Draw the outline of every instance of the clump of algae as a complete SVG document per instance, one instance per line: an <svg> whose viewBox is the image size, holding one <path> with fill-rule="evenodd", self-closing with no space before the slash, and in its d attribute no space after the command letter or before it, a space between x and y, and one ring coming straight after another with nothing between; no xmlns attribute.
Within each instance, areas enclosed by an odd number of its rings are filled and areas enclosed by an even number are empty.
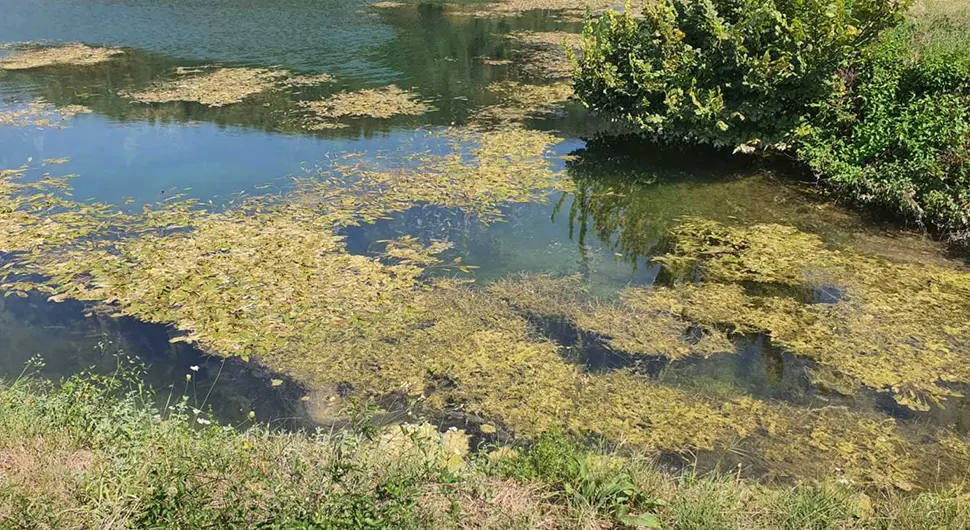
<svg viewBox="0 0 970 530"><path fill-rule="evenodd" d="M552 84L542 85L525 84L515 81L506 81L489 84L487 88L500 102L479 110L472 118L472 123L493 124L512 124L523 121L527 118L554 112L557 106L568 100L573 94L572 84L568 82L560 82Z"/></svg>
<svg viewBox="0 0 970 530"><path fill-rule="evenodd" d="M72 43L66 45L48 48L40 48L23 50L13 54L0 58L0 69L11 70L21 70L57 66L86 66L106 62L118 55L125 53L121 50L109 48L91 47L78 43Z"/></svg>
<svg viewBox="0 0 970 530"><path fill-rule="evenodd" d="M677 285L640 297L657 297L686 319L708 325L727 326L736 331L769 333L773 341L795 354L813 359L828 376L835 376L851 388L862 386L891 391L900 404L921 410L949 396L959 395L944 383L970 380L970 368L964 356L970 349L970 274L963 271L926 265L904 265L825 247L819 238L781 225L758 225L747 228L729 228L709 221L689 220L673 231L673 251L659 260L676 276L701 279L699 283Z"/></svg>
<svg viewBox="0 0 970 530"><path fill-rule="evenodd" d="M374 89L366 89L350 92L340 92L322 100L302 102L303 107L311 114L307 124L307 128L326 128L340 118L361 118L365 117L385 119L403 115L416 116L431 112L435 109L413 92L401 89L394 84Z"/></svg>
<svg viewBox="0 0 970 530"><path fill-rule="evenodd" d="M569 191L569 183L551 167L550 147L560 141L555 136L544 132L508 127L484 133L465 129L450 129L437 133L449 139L451 151L445 154L419 154L407 163L389 170L366 162L345 164L319 172L314 178L300 180L299 200L326 210L343 211L341 215L370 222L392 212L400 212L421 203L457 208L476 215L486 222L502 217L501 205L528 202L545 198L552 191Z"/></svg>
<svg viewBox="0 0 970 530"><path fill-rule="evenodd" d="M770 224L734 229L714 222L693 219L685 221L672 231L672 251L654 260L663 264L671 281L667 286L626 288L619 293L618 300L602 301L574 293L583 288L577 280L544 278L525 285L515 282L497 282L491 289L528 314L560 318L581 331L603 336L608 347L628 353L658 355L674 360L689 356L735 352L728 335L765 334L790 353L813 360L812 376L816 384L851 395L863 386L892 393L898 403L922 411L960 393L946 384L970 381L970 368L964 360L970 349L970 272L929 265L896 264L848 251L827 248L818 237L784 226Z"/></svg>
<svg viewBox="0 0 970 530"><path fill-rule="evenodd" d="M193 71L187 71L178 78L140 91L120 91L122 96L140 103L165 103L179 101L197 102L207 106L218 107L238 103L249 97L274 87L277 82L286 78L287 73L283 71L252 68L220 68L210 72L200 73Z"/></svg>
<svg viewBox="0 0 970 530"><path fill-rule="evenodd" d="M19 127L64 127L63 123L79 114L91 112L89 108L81 105L64 105L58 108L42 99L37 99L25 105L0 109L0 125Z"/></svg>
<svg viewBox="0 0 970 530"><path fill-rule="evenodd" d="M334 77L326 73L320 73L316 74L306 74L292 75L285 78L280 82L283 86L292 87L304 87L332 83L336 81Z"/></svg>
<svg viewBox="0 0 970 530"><path fill-rule="evenodd" d="M582 21L587 8L594 13L600 13L610 8L622 8L622 4L606 0L586 1L578 2L574 0L501 0L484 4L477 3L451 6L455 14L485 18L494 17L520 16L525 13L533 11L548 11L553 15L569 21ZM635 10L639 8L638 3L634 3L631 8Z"/></svg>
<svg viewBox="0 0 970 530"><path fill-rule="evenodd" d="M551 32L518 31L508 34L508 38L520 45L524 50L519 68L526 76L550 80L572 78L572 62L567 51L570 50L574 53L580 53L580 43L583 35L558 31Z"/></svg>
<svg viewBox="0 0 970 530"><path fill-rule="evenodd" d="M504 299L525 316L542 319L553 318L584 333L590 333L602 338L606 346L618 352L640 355L659 356L674 360L696 355L706 355L735 352L735 347L724 332L714 328L704 328L685 321L680 315L661 304L644 304L637 300L630 300L628 291L618 300L601 300L591 297L579 276L556 278L544 275L524 277L514 277L494 282L488 288L491 293Z"/></svg>

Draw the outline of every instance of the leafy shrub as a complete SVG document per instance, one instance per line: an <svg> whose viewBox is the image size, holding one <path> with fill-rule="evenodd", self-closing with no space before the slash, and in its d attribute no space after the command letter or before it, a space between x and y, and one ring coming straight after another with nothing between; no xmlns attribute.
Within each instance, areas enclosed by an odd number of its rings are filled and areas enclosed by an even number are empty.
<svg viewBox="0 0 970 530"><path fill-rule="evenodd" d="M840 195L948 234L953 240L970 241L970 17L968 9L924 2L923 14L902 21L907 0L660 0L645 7L643 21L630 14L607 13L596 24L588 23L577 75L577 93L592 109L619 117L656 138L732 147L747 153L761 147L788 150Z"/></svg>
<svg viewBox="0 0 970 530"><path fill-rule="evenodd" d="M811 122L797 131L798 156L809 164L831 187L861 204L872 205L950 234L952 238L967 240L970 214L970 27L967 20L946 15L926 15L887 32L879 41L868 47L851 68L840 72L831 94L819 107L819 112Z"/></svg>
<svg viewBox="0 0 970 530"><path fill-rule="evenodd" d="M748 149L758 145L775 145L787 141L790 132L803 120L810 107L830 94L833 73L850 63L856 50L899 20L901 6L896 0L660 0L646 4L641 22L628 11L620 15L609 11L595 24L587 24L576 90L581 99L594 110L620 117L661 138L683 140Z"/></svg>

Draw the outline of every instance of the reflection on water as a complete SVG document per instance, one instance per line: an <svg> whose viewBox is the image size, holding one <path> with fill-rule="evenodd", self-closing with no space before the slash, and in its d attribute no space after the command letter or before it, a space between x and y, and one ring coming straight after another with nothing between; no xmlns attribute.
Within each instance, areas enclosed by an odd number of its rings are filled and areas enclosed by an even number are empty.
<svg viewBox="0 0 970 530"><path fill-rule="evenodd" d="M137 40L101 34L116 26L99 24L99 32L67 31L46 38L47 32L32 32L28 23L16 31L3 31L9 17L0 22L0 33L7 40L81 41L98 44L128 46L126 53L106 63L83 67L63 67L0 72L0 99L39 97L57 105L82 104L116 121L148 121L154 123L181 123L206 122L272 131L305 133L297 116L300 112L298 101L319 99L336 92L394 83L430 100L437 110L419 119L410 117L353 120L348 128L317 131L320 136L355 138L423 124L445 125L466 122L471 110L497 102L485 87L494 81L526 79L514 65L491 65L482 59L515 56L516 45L502 36L514 31L580 31L580 24L564 25L536 13L512 19L483 19L449 16L442 6L425 4L385 10L370 9L365 5L335 3L322 11L307 7L307 13L290 15L326 18L328 23L314 27L327 35L302 48L300 38L294 39L285 20L269 16L262 25L263 31L236 34L233 30L235 8L216 27L226 27L227 36L246 42L241 47L232 42L217 56L199 58L180 33L179 47L166 45L166 32L152 28ZM176 78L175 68L211 64L214 60L218 64L283 68L298 71L323 71L336 77L336 82L315 87L270 91L248 98L240 104L215 108L185 102L157 105L134 104L119 95L120 90L140 90L155 82ZM575 103L564 114L536 121L542 128L582 133L596 126ZM249 57L239 52L266 34L275 35L278 31L287 35L262 49L266 56ZM327 24L351 23L355 34L349 40L327 32ZM57 8L61 2L30 5L47 6L52 12L32 15L58 19L66 14ZM362 20L382 29L383 40L372 38ZM173 3L172 10L202 8L189 1ZM135 1L129 10L150 9ZM293 55L295 60L282 60L274 54ZM112 20L126 16L113 11ZM155 46L140 42L155 39ZM348 54L355 60L340 60ZM97 12L97 1L89 7ZM360 57L370 58L360 65ZM8 2L1 0L0 11Z"/></svg>

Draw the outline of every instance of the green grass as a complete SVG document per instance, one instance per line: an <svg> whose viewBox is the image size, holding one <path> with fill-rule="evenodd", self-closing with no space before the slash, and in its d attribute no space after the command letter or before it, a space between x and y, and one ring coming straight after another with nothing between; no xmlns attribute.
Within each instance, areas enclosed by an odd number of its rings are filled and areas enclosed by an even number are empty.
<svg viewBox="0 0 970 530"><path fill-rule="evenodd" d="M308 433L271 432L260 426L220 426L179 398L159 408L154 394L138 382L137 364L109 376L82 374L57 385L29 375L0 386L0 528L593 528L651 526L682 529L909 529L970 527L970 503L962 491L909 493L855 491L833 484L771 487L730 474L672 475L657 469L650 458L626 451L621 454L552 431L513 448L482 447L466 455L460 433L440 433L426 425Z"/></svg>

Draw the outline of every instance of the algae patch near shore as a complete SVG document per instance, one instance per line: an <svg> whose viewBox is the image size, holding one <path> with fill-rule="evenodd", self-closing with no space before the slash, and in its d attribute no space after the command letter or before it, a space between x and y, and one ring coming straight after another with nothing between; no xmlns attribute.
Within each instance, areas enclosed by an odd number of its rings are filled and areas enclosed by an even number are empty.
<svg viewBox="0 0 970 530"><path fill-rule="evenodd" d="M513 127L507 127L483 133L464 129L448 129L434 135L449 140L450 148L448 153L417 153L391 167L371 162L342 162L335 167L311 171L308 178L300 179L295 199L335 213L345 223L372 222L390 213L399 212L421 204L442 206L473 214L480 220L487 223L501 218L503 205L545 200L552 191L570 191L570 183L552 168L550 148L560 140L552 134Z"/></svg>
<svg viewBox="0 0 970 530"><path fill-rule="evenodd" d="M0 109L0 125L19 127L36 127L40 128L53 127L65 127L64 122L68 121L80 114L91 113L90 109L81 105L64 105L57 107L40 98L29 103Z"/></svg>
<svg viewBox="0 0 970 530"><path fill-rule="evenodd" d="M551 314L604 337L613 350L674 358L730 353L730 328L712 311L723 297L683 308L676 304L707 284L730 286L756 271L767 278L762 289L744 293L777 314L769 298L791 298L778 284L801 285L805 280L798 260L813 259L821 275L832 268L847 267L859 292L869 293L865 277L896 281L908 278L892 266L828 250L794 229L772 226L737 229L686 221L664 263L672 273L689 268L701 271L699 283L673 283L664 288L630 287L614 301L595 299L564 281L526 276L480 290L457 278L431 280L426 270L459 265L443 258L450 242L398 237L369 256L349 253L339 229L424 203L489 214L511 201L535 201L538 187L554 185L558 176L545 164L550 135L513 129L492 133L462 133L478 139L472 152L429 156L411 172L380 172L352 181L319 179L286 196L255 197L225 210L209 210L190 200L177 199L130 214L110 206L74 202L65 193L65 181L51 177L27 180L22 169L2 173L0 184L0 250L5 254L4 287L12 292L30 289L47 292L53 300L76 299L91 303L91 309L174 326L173 340L194 342L214 354L256 358L314 388L339 390L340 394L381 399L392 395L418 403L428 414L459 412L475 422L488 422L525 438L553 428L661 452L716 451L737 441L769 475L815 479L835 478L887 487L906 487L933 479L922 472L922 463L932 462L949 471L967 463L960 438L937 432L919 442L894 420L871 412L803 408L741 396L717 399L665 384L631 367L595 372L569 359L565 347L534 324L533 316ZM925 386L934 372L907 368L899 383ZM958 286L966 283L965 273L924 269L931 275ZM772 233L795 244L771 247ZM766 330L785 342L782 327ZM703 328L701 337L685 333L693 326ZM904 281L893 288L913 288Z"/></svg>

